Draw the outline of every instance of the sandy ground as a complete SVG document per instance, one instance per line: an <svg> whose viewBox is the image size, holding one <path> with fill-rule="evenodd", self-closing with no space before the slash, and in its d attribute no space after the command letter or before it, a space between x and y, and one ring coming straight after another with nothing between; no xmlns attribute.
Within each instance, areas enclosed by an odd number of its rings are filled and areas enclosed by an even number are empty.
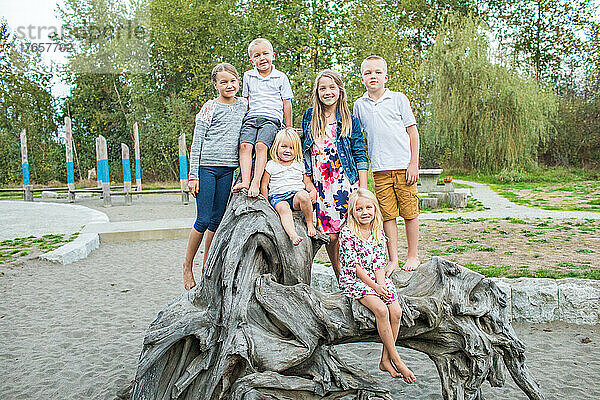
<svg viewBox="0 0 600 400"><path fill-rule="evenodd" d="M125 206L123 196L113 196L112 201L112 207L105 208L100 198L96 197L77 199L76 204L85 206L102 212L108 215L111 222L134 220L165 219L188 218L194 218L196 215L196 209L195 198L190 196L190 201L187 206L182 203L180 195L158 194L147 194L140 197L133 196L132 206ZM52 202L66 203L66 200L59 199Z"/></svg>
<svg viewBox="0 0 600 400"><path fill-rule="evenodd" d="M99 211L106 214L111 222L145 220L187 218L194 218L196 215L196 207L195 198L191 197L188 205L184 205L181 200L181 196L177 194L147 194L139 197L133 196L131 207L125 205L123 196L112 196L112 207L103 207L103 201L99 196L95 195L91 197L77 198L75 204L87 207L91 209ZM64 204L70 204L65 198L53 199L48 199L39 199L40 202L46 202Z"/></svg>
<svg viewBox="0 0 600 400"><path fill-rule="evenodd" d="M186 240L160 242L139 242L123 244L104 244L86 259L66 266L30 260L20 264L0 267L0 399L114 399L118 391L127 386L134 376L145 330L156 315L165 305L182 293L181 268ZM528 348L527 357L531 373L540 383L549 400L566 398L580 400L600 398L600 351L600 327L578 326L560 324L544 325L516 324L517 332ZM367 343L340 346L340 352L350 363L371 371L390 387L396 399L441 399L439 379L433 363L425 355L400 348L400 353L418 377L418 384L409 387L377 371L380 344ZM507 376L507 386L491 389L486 383L484 391L489 399L503 398L520 400L526 398ZM587 337L592 341L586 345L580 341Z"/></svg>

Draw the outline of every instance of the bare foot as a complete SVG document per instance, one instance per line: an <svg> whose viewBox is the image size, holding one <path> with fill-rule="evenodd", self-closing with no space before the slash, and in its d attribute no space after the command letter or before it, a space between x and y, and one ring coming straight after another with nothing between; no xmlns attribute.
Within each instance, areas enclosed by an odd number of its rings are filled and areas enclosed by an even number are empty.
<svg viewBox="0 0 600 400"><path fill-rule="evenodd" d="M402 374L395 370L389 359L382 359L379 365L379 369L384 372L388 372L393 378L403 378Z"/></svg>
<svg viewBox="0 0 600 400"><path fill-rule="evenodd" d="M409 271L413 271L417 269L419 267L420 263L418 257L410 257L412 258L407 258L407 260L403 267L404 270Z"/></svg>
<svg viewBox="0 0 600 400"><path fill-rule="evenodd" d="M408 384L412 384L416 382L416 378L412 372L404 363L401 359L397 359L399 360L394 361L394 364L399 373L402 375L402 379Z"/></svg>
<svg viewBox="0 0 600 400"><path fill-rule="evenodd" d="M307 233L309 237L314 237L317 233L317 232L315 228L312 224L309 224L307 227Z"/></svg>
<svg viewBox="0 0 600 400"><path fill-rule="evenodd" d="M242 181L233 186L232 191L233 193L238 192L242 189L248 189L250 185L249 184Z"/></svg>
<svg viewBox="0 0 600 400"><path fill-rule="evenodd" d="M259 185L257 182L253 181L252 181L248 189L248 196L251 197L257 197L260 191Z"/></svg>
<svg viewBox="0 0 600 400"><path fill-rule="evenodd" d="M192 268L184 266L184 286L185 290L189 290L197 285L196 284L193 274Z"/></svg>
<svg viewBox="0 0 600 400"><path fill-rule="evenodd" d="M398 266L398 264L397 260L390 260L387 264L385 268L386 273L386 277L387 277L391 276Z"/></svg>
<svg viewBox="0 0 600 400"><path fill-rule="evenodd" d="M303 239L303 238L296 234L296 235L290 237L290 238L292 242L295 246L299 245Z"/></svg>

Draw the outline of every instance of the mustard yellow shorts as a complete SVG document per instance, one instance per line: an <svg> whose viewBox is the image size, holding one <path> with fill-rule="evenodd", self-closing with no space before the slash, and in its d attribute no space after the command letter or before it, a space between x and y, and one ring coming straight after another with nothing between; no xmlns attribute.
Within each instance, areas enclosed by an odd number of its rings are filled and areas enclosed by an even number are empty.
<svg viewBox="0 0 600 400"><path fill-rule="evenodd" d="M408 220L416 218L419 214L418 206L417 187L416 183L412 185L406 185L406 169L401 170L385 171L374 172L374 186L376 197L377 197L384 221L392 220L400 216Z"/></svg>

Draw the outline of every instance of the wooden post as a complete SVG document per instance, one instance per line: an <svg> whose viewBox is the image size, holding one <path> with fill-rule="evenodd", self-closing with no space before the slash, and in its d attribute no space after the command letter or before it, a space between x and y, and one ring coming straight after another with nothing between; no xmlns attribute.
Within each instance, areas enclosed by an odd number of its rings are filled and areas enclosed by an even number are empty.
<svg viewBox="0 0 600 400"><path fill-rule="evenodd" d="M186 141L185 134L181 134L178 139L179 153L180 186L181 188L182 201L184 205L189 204L188 176L188 168L186 150Z"/></svg>
<svg viewBox="0 0 600 400"><path fill-rule="evenodd" d="M99 160L100 160L99 155L100 152L99 147L99 138L96 138L95 142L96 150L96 171L97 187L101 187L101 166Z"/></svg>
<svg viewBox="0 0 600 400"><path fill-rule="evenodd" d="M75 196L74 173L73 152L73 148L71 124L71 120L69 117L65 117L64 120L65 126L66 148L66 155L67 177L68 199L70 203L75 202Z"/></svg>
<svg viewBox="0 0 600 400"><path fill-rule="evenodd" d="M125 205L132 205L131 182L131 167L130 162L129 149L126 144L122 143L121 145L122 153L123 180L124 184L125 200Z"/></svg>
<svg viewBox="0 0 600 400"><path fill-rule="evenodd" d="M139 142L139 138L138 127L137 122L133 124L134 143L135 163L136 185L136 190L138 193L138 198L141 197L142 186L141 175L140 147Z"/></svg>
<svg viewBox="0 0 600 400"><path fill-rule="evenodd" d="M32 190L34 186L30 184L28 157L27 152L27 147L26 130L22 129L20 135L20 139L22 162L22 174L24 197L24 201L33 201L33 194Z"/></svg>
<svg viewBox="0 0 600 400"><path fill-rule="evenodd" d="M104 207L112 207L110 192L110 183L109 170L106 139L100 134L97 139L99 153L98 154L98 163L100 167L99 179L101 180L102 185L103 203Z"/></svg>

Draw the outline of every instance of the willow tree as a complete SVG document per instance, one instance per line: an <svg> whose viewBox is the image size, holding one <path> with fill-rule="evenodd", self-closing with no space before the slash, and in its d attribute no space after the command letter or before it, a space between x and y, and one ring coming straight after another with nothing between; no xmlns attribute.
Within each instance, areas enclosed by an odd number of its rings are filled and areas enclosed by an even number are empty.
<svg viewBox="0 0 600 400"><path fill-rule="evenodd" d="M473 19L450 17L444 28L440 30L429 61L425 63L425 75L429 82L429 110L426 123L422 129L424 162L430 166L448 166L492 172L504 169L524 168L537 164L537 151L553 133L551 120L556 111L557 103L553 94L543 89L532 79L523 78L500 63L491 60L486 28Z"/></svg>

